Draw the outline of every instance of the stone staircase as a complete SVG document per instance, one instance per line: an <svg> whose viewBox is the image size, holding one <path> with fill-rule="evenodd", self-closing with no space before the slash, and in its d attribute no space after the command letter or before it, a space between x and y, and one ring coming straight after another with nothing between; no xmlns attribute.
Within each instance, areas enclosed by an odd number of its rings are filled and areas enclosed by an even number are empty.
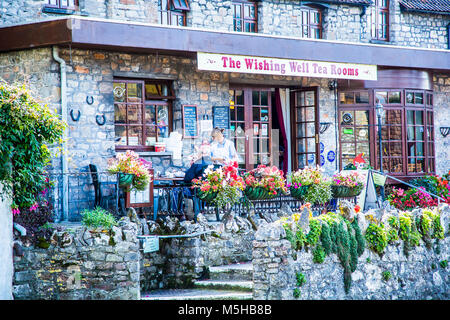
<svg viewBox="0 0 450 320"><path fill-rule="evenodd" d="M253 268L251 262L210 267L209 279L195 281L193 289L169 289L153 290L147 293L141 294L141 300L252 300L252 286Z"/></svg>

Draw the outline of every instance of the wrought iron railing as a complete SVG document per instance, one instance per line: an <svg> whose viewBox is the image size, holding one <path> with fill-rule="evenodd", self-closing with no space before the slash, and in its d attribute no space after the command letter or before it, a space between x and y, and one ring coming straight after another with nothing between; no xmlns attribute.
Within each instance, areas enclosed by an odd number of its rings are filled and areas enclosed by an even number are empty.
<svg viewBox="0 0 450 320"><path fill-rule="evenodd" d="M54 219L57 221L68 221L75 222L81 220L81 213L87 209L92 209L99 206L119 216L119 192L117 175L112 175L107 172L99 172L93 173L89 172L61 172L51 171L47 174L50 182L50 186L43 196L52 205L54 213ZM66 202L63 195L65 191L68 195Z"/></svg>

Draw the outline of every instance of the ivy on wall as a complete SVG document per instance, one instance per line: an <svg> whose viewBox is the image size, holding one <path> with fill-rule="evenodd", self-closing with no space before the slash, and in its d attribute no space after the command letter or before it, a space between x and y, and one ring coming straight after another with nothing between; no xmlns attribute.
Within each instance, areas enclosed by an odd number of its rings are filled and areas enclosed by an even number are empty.
<svg viewBox="0 0 450 320"><path fill-rule="evenodd" d="M12 205L14 212L19 212L23 208L36 208L39 195L45 190L49 182L45 174L45 168L50 162L52 155L48 146L62 143L62 138L66 125L47 106L36 99L24 85L12 85L0 80L0 180L3 184L6 194L12 198Z"/></svg>

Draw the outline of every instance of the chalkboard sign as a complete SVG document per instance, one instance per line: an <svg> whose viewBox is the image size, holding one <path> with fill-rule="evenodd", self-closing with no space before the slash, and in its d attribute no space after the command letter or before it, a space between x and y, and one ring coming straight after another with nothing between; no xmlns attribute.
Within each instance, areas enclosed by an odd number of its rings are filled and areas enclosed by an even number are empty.
<svg viewBox="0 0 450 320"><path fill-rule="evenodd" d="M214 128L219 127L217 128L225 129L225 133L226 137L228 135L228 131L230 127L230 107L228 106L213 106L213 126Z"/></svg>
<svg viewBox="0 0 450 320"><path fill-rule="evenodd" d="M198 135L198 121L197 106L195 105L184 105L182 106L183 128L183 137L186 138L196 138Z"/></svg>

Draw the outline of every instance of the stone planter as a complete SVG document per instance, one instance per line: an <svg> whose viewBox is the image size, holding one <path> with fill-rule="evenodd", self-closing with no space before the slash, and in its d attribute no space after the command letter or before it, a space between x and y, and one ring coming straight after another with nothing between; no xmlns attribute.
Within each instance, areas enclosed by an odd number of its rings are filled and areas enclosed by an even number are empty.
<svg viewBox="0 0 450 320"><path fill-rule="evenodd" d="M261 187L255 187L257 188L249 187L245 187L247 188L243 191L249 200L267 200L272 199L278 196L279 192L277 190L277 194L274 195L269 193L269 191Z"/></svg>
<svg viewBox="0 0 450 320"><path fill-rule="evenodd" d="M332 185L331 188L333 198L345 198L358 196L361 192L364 186L362 185L354 187Z"/></svg>
<svg viewBox="0 0 450 320"><path fill-rule="evenodd" d="M291 196L299 200L304 200L304 198L310 186L308 184L307 186L303 186L296 188L295 189L292 185L290 188L290 192Z"/></svg>

